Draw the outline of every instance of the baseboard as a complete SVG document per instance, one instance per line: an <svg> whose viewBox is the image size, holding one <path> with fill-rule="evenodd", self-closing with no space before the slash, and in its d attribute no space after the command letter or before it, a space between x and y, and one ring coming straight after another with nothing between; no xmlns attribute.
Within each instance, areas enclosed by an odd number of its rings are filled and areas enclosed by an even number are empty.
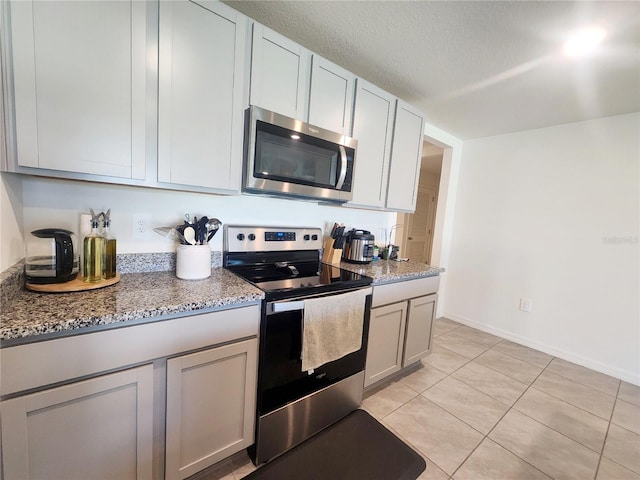
<svg viewBox="0 0 640 480"><path fill-rule="evenodd" d="M441 316L465 325L506 339L543 352L570 362L578 364L604 374L609 375L635 385L640 386L640 375L631 371L611 366L576 354L572 352L567 351L506 331L451 313L445 313Z"/></svg>

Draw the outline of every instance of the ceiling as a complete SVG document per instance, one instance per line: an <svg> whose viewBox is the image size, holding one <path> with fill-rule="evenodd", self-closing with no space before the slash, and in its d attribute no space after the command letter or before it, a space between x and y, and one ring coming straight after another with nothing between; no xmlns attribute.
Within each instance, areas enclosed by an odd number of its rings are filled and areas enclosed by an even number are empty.
<svg viewBox="0 0 640 480"><path fill-rule="evenodd" d="M299 0L263 1L227 0L230 6L425 111L427 122L463 139L482 137L614 115L640 111L640 1L369 1L317 1ZM588 59L570 60L561 53L562 44L571 30L596 24L606 30L607 36L596 55Z"/></svg>

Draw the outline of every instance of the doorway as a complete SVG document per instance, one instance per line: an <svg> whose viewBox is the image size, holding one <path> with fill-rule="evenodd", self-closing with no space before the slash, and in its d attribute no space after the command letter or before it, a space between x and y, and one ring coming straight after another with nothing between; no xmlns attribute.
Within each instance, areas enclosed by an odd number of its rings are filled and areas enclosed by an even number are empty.
<svg viewBox="0 0 640 480"><path fill-rule="evenodd" d="M401 230L400 256L417 262L431 264L439 189L441 177L444 149L424 140L415 212L398 215L398 223L403 226Z"/></svg>

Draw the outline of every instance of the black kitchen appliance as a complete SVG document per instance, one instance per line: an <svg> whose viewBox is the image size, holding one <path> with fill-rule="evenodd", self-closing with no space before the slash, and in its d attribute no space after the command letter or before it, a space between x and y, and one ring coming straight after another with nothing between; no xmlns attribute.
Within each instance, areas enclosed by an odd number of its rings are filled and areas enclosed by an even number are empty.
<svg viewBox="0 0 640 480"><path fill-rule="evenodd" d="M261 319L255 444L248 449L253 462L258 465L274 458L357 409L362 399L371 296L371 278L319 262L323 233L317 228L265 227L224 225L223 266L265 292ZM302 371L301 359L305 303L312 299L326 298L326 302L334 302L359 289L365 289L364 319L360 349L309 371Z"/></svg>
<svg viewBox="0 0 640 480"><path fill-rule="evenodd" d="M26 283L41 284L61 283L73 280L77 277L79 270L79 252L75 234L69 230L58 228L46 228L32 231L26 242L25 277Z"/></svg>

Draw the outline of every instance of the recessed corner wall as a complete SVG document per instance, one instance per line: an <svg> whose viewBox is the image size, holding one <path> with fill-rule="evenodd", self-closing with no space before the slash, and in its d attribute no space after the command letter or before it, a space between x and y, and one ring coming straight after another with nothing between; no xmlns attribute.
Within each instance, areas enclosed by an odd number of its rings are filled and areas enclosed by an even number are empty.
<svg viewBox="0 0 640 480"><path fill-rule="evenodd" d="M457 196L444 310L447 317L640 385L639 242L640 197L639 188L640 138L640 112L464 142ZM519 310L520 298L531 299L532 310L529 314Z"/></svg>

